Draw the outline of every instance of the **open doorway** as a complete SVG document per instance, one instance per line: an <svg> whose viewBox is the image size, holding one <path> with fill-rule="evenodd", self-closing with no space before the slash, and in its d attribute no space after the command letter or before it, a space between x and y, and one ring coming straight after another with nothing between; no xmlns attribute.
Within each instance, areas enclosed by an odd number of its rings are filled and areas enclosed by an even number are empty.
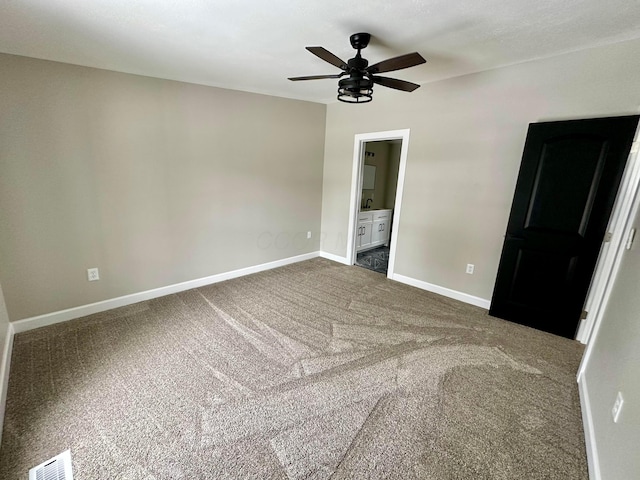
<svg viewBox="0 0 640 480"><path fill-rule="evenodd" d="M409 136L409 130L394 131L355 135L351 204L347 257L351 263L385 274L388 278L393 278L397 238Z"/></svg>
<svg viewBox="0 0 640 480"><path fill-rule="evenodd" d="M356 254L355 265L386 275L388 270L393 213L395 209L395 201L402 143L400 139L364 142L363 175L356 238Z"/></svg>

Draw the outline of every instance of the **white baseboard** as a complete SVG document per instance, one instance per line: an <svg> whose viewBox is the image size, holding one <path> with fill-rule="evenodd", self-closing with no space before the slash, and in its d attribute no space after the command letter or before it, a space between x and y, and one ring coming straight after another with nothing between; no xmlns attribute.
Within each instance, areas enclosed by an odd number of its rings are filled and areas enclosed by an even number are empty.
<svg viewBox="0 0 640 480"><path fill-rule="evenodd" d="M415 279L398 274L394 274L392 279L401 283L407 284L415 287L451 298L473 305L483 308L489 309L490 305L490 300L483 299L479 297L473 296L468 294Z"/></svg>
<svg viewBox="0 0 640 480"><path fill-rule="evenodd" d="M350 263L347 259L347 258L326 252L320 251L319 254L320 257L334 261L342 264L349 265L350 265Z"/></svg>
<svg viewBox="0 0 640 480"><path fill-rule="evenodd" d="M309 253L262 264L209 276L176 284L106 300L16 321L12 322L13 330L16 334L30 330L58 323L104 311L160 297L251 274L319 257L319 251Z"/></svg>
<svg viewBox="0 0 640 480"><path fill-rule="evenodd" d="M586 379L582 374L578 383L583 424L585 439L585 443L587 455L589 476L590 480L601 480L600 470L596 444L594 428L587 386Z"/></svg>
<svg viewBox="0 0 640 480"><path fill-rule="evenodd" d="M6 407L6 403L8 388L10 365L13 345L14 331L13 325L9 322L7 333L0 360L0 443L2 435L4 416Z"/></svg>

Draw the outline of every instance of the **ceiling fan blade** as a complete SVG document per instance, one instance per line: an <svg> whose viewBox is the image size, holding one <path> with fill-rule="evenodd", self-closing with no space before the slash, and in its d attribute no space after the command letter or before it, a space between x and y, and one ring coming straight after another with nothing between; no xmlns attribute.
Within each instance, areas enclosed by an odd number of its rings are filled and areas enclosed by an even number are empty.
<svg viewBox="0 0 640 480"><path fill-rule="evenodd" d="M388 59L368 67L367 72L374 74L388 72L407 68L426 63L426 61L419 53L415 52Z"/></svg>
<svg viewBox="0 0 640 480"><path fill-rule="evenodd" d="M393 78L377 76L371 76L373 82L380 85L391 88L404 91L411 92L415 90L420 87L420 85L410 82Z"/></svg>
<svg viewBox="0 0 640 480"><path fill-rule="evenodd" d="M313 46L311 47L306 47L307 50L323 60L343 70L347 70L348 68L347 63L341 59L324 48L319 46Z"/></svg>
<svg viewBox="0 0 640 480"><path fill-rule="evenodd" d="M325 79L337 79L344 75L347 72L344 72L340 74L320 75L305 76L297 77L292 77L288 78L289 80L294 81L308 80Z"/></svg>

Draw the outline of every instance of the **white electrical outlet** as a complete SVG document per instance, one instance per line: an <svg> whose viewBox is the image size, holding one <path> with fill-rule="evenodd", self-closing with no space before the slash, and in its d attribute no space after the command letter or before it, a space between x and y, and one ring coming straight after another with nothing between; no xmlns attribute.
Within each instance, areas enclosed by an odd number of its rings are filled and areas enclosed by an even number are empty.
<svg viewBox="0 0 640 480"><path fill-rule="evenodd" d="M466 273L469 274L473 274L474 272L474 268L475 268L473 264L467 264L466 269Z"/></svg>
<svg viewBox="0 0 640 480"><path fill-rule="evenodd" d="M97 268L88 268L87 273L88 281L96 281L100 279L99 274L99 269Z"/></svg>
<svg viewBox="0 0 640 480"><path fill-rule="evenodd" d="M622 396L621 392L618 392L611 412L614 423L617 423L624 403L624 400Z"/></svg>
<svg viewBox="0 0 640 480"><path fill-rule="evenodd" d="M310 239L312 235L311 231L308 231L307 234L307 239Z"/></svg>

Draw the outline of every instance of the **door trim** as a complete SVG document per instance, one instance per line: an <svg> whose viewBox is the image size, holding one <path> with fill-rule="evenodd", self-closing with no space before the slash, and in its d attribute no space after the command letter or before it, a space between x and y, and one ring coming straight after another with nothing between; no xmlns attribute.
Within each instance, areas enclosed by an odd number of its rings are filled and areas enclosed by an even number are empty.
<svg viewBox="0 0 640 480"><path fill-rule="evenodd" d="M636 131L632 148L630 152L625 170L607 229L612 234L610 242L603 243L594 274L588 293L584 308L588 313L587 317L580 323L576 339L584 344L588 344L596 326L601 319L610 294L611 288L618 271L621 257L625 244L637 207L637 196L640 189L640 160L638 152L638 146L640 131L640 126Z"/></svg>
<svg viewBox="0 0 640 480"><path fill-rule="evenodd" d="M615 225L612 224L612 245L599 261L597 267L598 279L594 278L592 289L589 293L587 304L592 308L586 319L580 327L576 340L587 344L578 370L577 379L579 383L584 380L583 375L588 365L613 287L621 265L622 257L626 248L625 244L633 224L634 220L640 209L640 154L637 149L640 141L640 126L637 131L628 161L629 173L622 181L628 180L620 194L614 212L616 219ZM600 270L601 260L604 265ZM618 241L613 245L614 238Z"/></svg>
<svg viewBox="0 0 640 480"><path fill-rule="evenodd" d="M357 216L360 209L358 200L362 185L364 150L364 144L369 142L401 139L401 150L394 210L393 211L392 230L390 242L390 254L387 274L387 278L392 278L394 273L397 241L406 167L410 129L395 130L360 134L356 134L354 140L354 146L350 203L350 210L347 241L347 253L346 257L350 265L355 264L356 254L356 239L355 232L357 224Z"/></svg>

